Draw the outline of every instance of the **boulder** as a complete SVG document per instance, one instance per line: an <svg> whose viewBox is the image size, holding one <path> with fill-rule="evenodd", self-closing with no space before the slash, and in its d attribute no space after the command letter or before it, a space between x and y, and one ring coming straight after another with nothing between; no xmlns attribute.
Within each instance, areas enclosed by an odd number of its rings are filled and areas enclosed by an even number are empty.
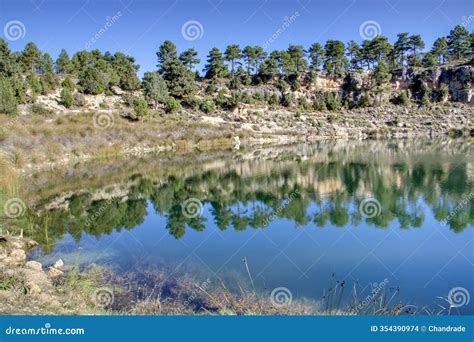
<svg viewBox="0 0 474 342"><path fill-rule="evenodd" d="M60 259L54 263L53 268L60 270L62 270L64 266L64 261L63 263L62 259Z"/></svg>
<svg viewBox="0 0 474 342"><path fill-rule="evenodd" d="M42 264L36 261L28 261L25 266L30 269L40 271L42 270Z"/></svg>
<svg viewBox="0 0 474 342"><path fill-rule="evenodd" d="M58 278L64 275L64 272L53 267L49 267L46 273L49 277L53 279Z"/></svg>

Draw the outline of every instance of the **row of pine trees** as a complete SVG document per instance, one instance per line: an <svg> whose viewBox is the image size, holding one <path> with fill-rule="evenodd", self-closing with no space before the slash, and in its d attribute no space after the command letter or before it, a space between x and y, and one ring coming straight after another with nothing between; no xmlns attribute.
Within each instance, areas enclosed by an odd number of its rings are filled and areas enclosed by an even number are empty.
<svg viewBox="0 0 474 342"><path fill-rule="evenodd" d="M66 107L74 105L73 93L93 94L110 93L114 86L127 91L143 89L147 105L154 106L171 100L185 102L196 92L196 81L205 79L227 81L230 89L236 89L242 84L259 84L269 82L277 76L289 79L297 79L303 74L324 71L329 77L343 77L348 71L371 70L377 84L387 83L393 70L403 67L431 67L453 61L457 61L472 54L474 43L474 33L470 33L464 26L458 25L445 37L438 38L427 52L421 35L411 35L405 32L398 34L395 42L391 44L385 36L379 35L370 40L365 40L360 44L352 40L346 44L338 40L329 40L323 45L315 42L307 49L299 45L290 45L287 50L266 52L261 46L247 46L242 48L236 44L229 45L224 51L214 48L209 52L202 74L194 69L201 61L195 48L188 49L179 54L175 45L170 41L165 41L157 51L158 70L154 72L146 72L142 81L136 76L139 68L134 58L119 52L112 54L108 52L103 54L98 50L76 52L71 59L64 49L54 63L50 54L44 53L33 43L28 43L22 52L11 52L6 41L0 38L0 112L15 113L17 105L33 101L36 95L49 93L62 86L61 96ZM176 108L176 103L170 104Z"/></svg>

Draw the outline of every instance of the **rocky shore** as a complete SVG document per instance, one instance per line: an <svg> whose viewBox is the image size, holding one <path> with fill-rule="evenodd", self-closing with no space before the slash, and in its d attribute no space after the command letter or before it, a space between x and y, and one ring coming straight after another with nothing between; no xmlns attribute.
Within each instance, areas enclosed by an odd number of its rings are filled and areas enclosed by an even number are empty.
<svg viewBox="0 0 474 342"><path fill-rule="evenodd" d="M4 235L0 235L0 314L6 315L59 314L69 315L74 314L89 314L98 310L94 308L89 298L84 297L85 292L79 291L74 291L73 286L65 283L65 266L62 260L57 260L53 265L45 267L39 262L28 259L29 253L39 245L35 241L21 236Z"/></svg>

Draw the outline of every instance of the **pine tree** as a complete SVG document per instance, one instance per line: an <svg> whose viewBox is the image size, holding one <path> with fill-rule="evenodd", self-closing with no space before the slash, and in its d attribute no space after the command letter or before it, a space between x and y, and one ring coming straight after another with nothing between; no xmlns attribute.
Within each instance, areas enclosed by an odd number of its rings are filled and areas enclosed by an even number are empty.
<svg viewBox="0 0 474 342"><path fill-rule="evenodd" d="M68 54L66 50L62 49L60 54L58 58L55 63L57 73L63 75L71 73L73 70L73 66Z"/></svg>
<svg viewBox="0 0 474 342"><path fill-rule="evenodd" d="M225 58L226 61L230 62L231 68L231 75L234 76L235 67L236 61L238 65L239 64L241 64L237 61L242 57L242 53L240 48L239 45L228 45L224 54Z"/></svg>
<svg viewBox="0 0 474 342"><path fill-rule="evenodd" d="M145 72L142 84L145 98L149 104L153 105L156 109L158 103L165 103L169 96L168 88L166 82L158 72Z"/></svg>
<svg viewBox="0 0 474 342"><path fill-rule="evenodd" d="M9 114L17 114L17 102L11 82L6 78L0 77L0 113Z"/></svg>
<svg viewBox="0 0 474 342"><path fill-rule="evenodd" d="M445 37L440 37L435 41L431 50L431 52L434 56L438 58L438 63L442 64L446 63L448 54L448 43Z"/></svg>
<svg viewBox="0 0 474 342"><path fill-rule="evenodd" d="M171 41L165 41L160 47L158 52L157 52L159 72L167 83L168 89L171 96L178 98L184 99L190 96L195 92L194 79L194 74L185 67L178 57L176 47Z"/></svg>
<svg viewBox="0 0 474 342"><path fill-rule="evenodd" d="M471 52L471 44L470 40L469 33L465 27L461 25L457 25L454 29L450 31L450 33L447 38L449 56L451 60L459 59L467 54Z"/></svg>
<svg viewBox="0 0 474 342"><path fill-rule="evenodd" d="M39 67L41 66L41 59L42 55L40 50L38 48L34 43L30 42L31 43L27 43L21 55L20 60L22 67L25 72L37 72Z"/></svg>
<svg viewBox="0 0 474 342"><path fill-rule="evenodd" d="M218 48L213 48L209 53L207 59L207 63L204 69L205 73L205 77L208 79L218 78L222 78L227 76L228 72L227 68L224 62L224 58Z"/></svg>
<svg viewBox="0 0 474 342"><path fill-rule="evenodd" d="M359 44L352 40L347 44L346 50L349 58L350 67L353 69L358 69L360 66L361 61L362 63L362 49Z"/></svg>
<svg viewBox="0 0 474 342"><path fill-rule="evenodd" d="M198 53L195 49L191 48L184 51L184 52L179 55L179 59L188 70L192 72L194 65L200 63L200 59L198 57L197 59Z"/></svg>
<svg viewBox="0 0 474 342"><path fill-rule="evenodd" d="M324 49L322 47L319 43L313 43L309 49L308 51L309 53L310 65L310 69L313 70L319 71L324 61L325 53Z"/></svg>
<svg viewBox="0 0 474 342"><path fill-rule="evenodd" d="M407 32L402 32L404 33L399 33L397 36L397 40L394 45L394 56L398 66L404 66L406 61L406 54L409 50L410 49L409 42L409 37Z"/></svg>
<svg viewBox="0 0 474 342"><path fill-rule="evenodd" d="M345 56L345 46L343 42L336 40L328 40L325 45L325 59L324 68L328 73L329 75L334 76L341 76L345 70L348 64L348 62Z"/></svg>

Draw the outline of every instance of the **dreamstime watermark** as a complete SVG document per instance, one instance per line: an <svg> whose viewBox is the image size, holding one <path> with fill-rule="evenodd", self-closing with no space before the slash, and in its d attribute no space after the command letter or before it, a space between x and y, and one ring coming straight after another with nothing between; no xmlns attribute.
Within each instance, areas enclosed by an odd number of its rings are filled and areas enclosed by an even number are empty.
<svg viewBox="0 0 474 342"><path fill-rule="evenodd" d="M104 112L98 112L100 113L95 113L93 116L93 123L96 128L103 130L113 127L115 119L113 114L112 113Z"/></svg>
<svg viewBox="0 0 474 342"><path fill-rule="evenodd" d="M93 301L96 307L102 308L103 309L113 304L114 300L114 295L113 291L106 287L104 287L96 290L93 295Z"/></svg>
<svg viewBox="0 0 474 342"><path fill-rule="evenodd" d="M10 326L5 329L5 334L8 335L85 335L85 328L53 328L50 323L44 323L44 327L36 328L17 328Z"/></svg>
<svg viewBox="0 0 474 342"><path fill-rule="evenodd" d="M4 214L6 217L11 218L18 218L24 215L24 214L26 210L26 206L24 202L21 199L17 198L11 198L6 201L3 208Z"/></svg>
<svg viewBox="0 0 474 342"><path fill-rule="evenodd" d="M466 288L462 287L455 287L449 291L447 299L450 305L450 307L458 308L469 304L470 300L470 296L469 292Z"/></svg>
<svg viewBox="0 0 474 342"><path fill-rule="evenodd" d="M369 20L362 23L359 28L359 33L361 38L370 40L381 34L381 28L380 24L376 21L372 20Z"/></svg>
<svg viewBox="0 0 474 342"><path fill-rule="evenodd" d="M119 11L112 16L110 16L106 17L106 21L102 27L94 34L94 36L85 43L85 48L88 49L92 46L107 33L107 32L115 23L119 21L122 16L122 13L123 12Z"/></svg>
<svg viewBox="0 0 474 342"><path fill-rule="evenodd" d="M443 220L439 222L443 225L446 225L463 207L467 205L467 203L471 200L474 195L474 193L471 192L462 199L459 203L448 215L444 220Z"/></svg>
<svg viewBox="0 0 474 342"><path fill-rule="evenodd" d="M273 33L271 37L264 42L263 47L265 49L266 49L288 29L292 23L296 21L296 20L300 15L301 14L297 11L290 16L285 16L282 25Z"/></svg>
<svg viewBox="0 0 474 342"><path fill-rule="evenodd" d="M291 305L292 301L292 294L290 290L288 288L284 287L278 287L274 289L273 289L270 295L270 300L273 306L280 307L287 306Z"/></svg>
<svg viewBox="0 0 474 342"><path fill-rule="evenodd" d="M373 198L367 198L362 200L359 206L359 211L363 217L367 218L371 218L375 217L379 215L381 211L381 205L379 201L377 199Z"/></svg>
<svg viewBox="0 0 474 342"><path fill-rule="evenodd" d="M263 222L263 226L265 227L269 225L271 221L273 221L274 218L279 216L282 211L296 198L300 193L298 189L296 189L290 194L288 198L284 200L282 204L272 213L267 217L265 219Z"/></svg>
<svg viewBox="0 0 474 342"><path fill-rule="evenodd" d="M204 34L204 28L202 24L199 21L195 20L191 20L184 23L181 28L181 31L183 38L189 41L193 41L202 38Z"/></svg>
<svg viewBox="0 0 474 342"><path fill-rule="evenodd" d="M473 21L474 23L474 15L470 14L472 15L466 16L464 16L460 19L462 20L461 25L465 27L466 29Z"/></svg>
<svg viewBox="0 0 474 342"><path fill-rule="evenodd" d="M187 218L195 218L201 215L203 211L203 206L202 202L198 199L194 198L189 198L182 202L181 206L182 210L182 214Z"/></svg>
<svg viewBox="0 0 474 342"><path fill-rule="evenodd" d="M356 314L363 310L364 308L368 307L371 302L376 299L379 294L385 287L389 282L387 278L385 278L382 282L378 283L374 282L376 283L371 284L372 290L371 288L371 293L366 296L356 307L352 309L352 313Z"/></svg>
<svg viewBox="0 0 474 342"><path fill-rule="evenodd" d="M26 28L22 21L17 20L13 20L11 21L10 21L5 24L3 32L6 39L11 41L15 41L24 38L26 34Z"/></svg>
<svg viewBox="0 0 474 342"><path fill-rule="evenodd" d="M199 290L202 291L206 291L206 290L209 286L211 282L211 281L208 277L206 280L199 285L197 290L194 290L193 290L188 298L184 301L183 306L186 307L190 305L197 297L198 293L198 291Z"/></svg>
<svg viewBox="0 0 474 342"><path fill-rule="evenodd" d="M113 203L113 200L109 199L110 200L106 200L105 204L103 205L89 217L86 219L85 226L87 227L91 226L89 225L104 213L103 212Z"/></svg>

